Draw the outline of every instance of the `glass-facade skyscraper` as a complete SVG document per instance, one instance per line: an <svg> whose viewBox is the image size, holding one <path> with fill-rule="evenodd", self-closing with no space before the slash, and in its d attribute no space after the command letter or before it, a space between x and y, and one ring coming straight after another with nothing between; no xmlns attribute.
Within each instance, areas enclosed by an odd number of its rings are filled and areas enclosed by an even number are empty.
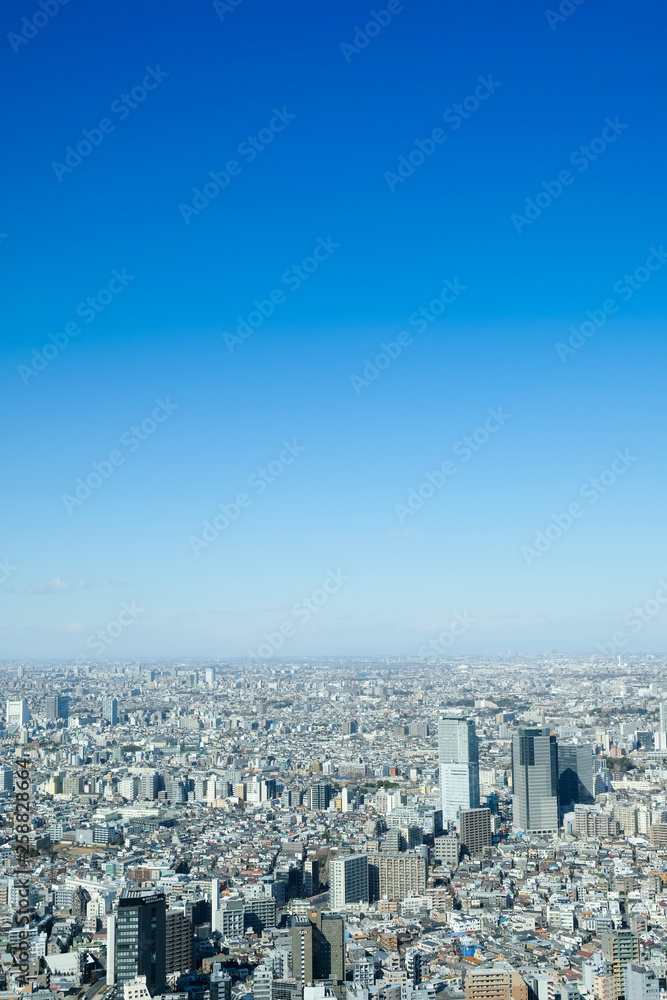
<svg viewBox="0 0 667 1000"><path fill-rule="evenodd" d="M513 827L532 833L549 835L557 833L559 824L558 807L558 748L555 736L543 728L520 728L514 735L512 741Z"/></svg>
<svg viewBox="0 0 667 1000"><path fill-rule="evenodd" d="M446 717L439 720L438 729L438 751L443 814L443 820L451 824L458 823L460 809L479 808L479 759L478 742L474 720L458 717Z"/></svg>

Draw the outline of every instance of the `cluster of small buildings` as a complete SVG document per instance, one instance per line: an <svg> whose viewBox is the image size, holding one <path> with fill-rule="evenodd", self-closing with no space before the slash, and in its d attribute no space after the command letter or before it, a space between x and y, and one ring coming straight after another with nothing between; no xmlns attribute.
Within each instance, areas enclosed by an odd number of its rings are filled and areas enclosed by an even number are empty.
<svg viewBox="0 0 667 1000"><path fill-rule="evenodd" d="M593 658L579 663L555 656L531 660L337 660L273 663L6 664L0 671L6 716L0 734L0 1000L28 990L40 1000L57 992L94 999L273 1000L453 1000L637 1000L667 996L667 691L662 660L649 657L621 664ZM16 867L13 820L17 760L28 762L31 823L29 889ZM28 891L30 925L17 924L18 903ZM28 941L29 969L20 970L20 942Z"/></svg>

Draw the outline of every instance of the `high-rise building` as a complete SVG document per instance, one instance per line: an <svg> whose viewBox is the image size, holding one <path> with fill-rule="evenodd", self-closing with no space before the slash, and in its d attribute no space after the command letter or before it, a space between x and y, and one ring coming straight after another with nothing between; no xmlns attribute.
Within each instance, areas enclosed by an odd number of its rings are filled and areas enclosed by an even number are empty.
<svg viewBox="0 0 667 1000"><path fill-rule="evenodd" d="M311 786L310 793L310 808L314 811L322 811L328 809L332 796L332 786L327 782L316 782Z"/></svg>
<svg viewBox="0 0 667 1000"><path fill-rule="evenodd" d="M59 719L69 719L69 696L55 695L53 696L47 696L46 700L45 715L47 720L52 721Z"/></svg>
<svg viewBox="0 0 667 1000"><path fill-rule="evenodd" d="M107 917L106 967L106 982L107 986L111 986L115 985L116 971L116 914L109 913Z"/></svg>
<svg viewBox="0 0 667 1000"><path fill-rule="evenodd" d="M369 902L368 859L368 854L353 854L343 857L331 859L329 868L330 900L333 909L343 908L346 904Z"/></svg>
<svg viewBox="0 0 667 1000"><path fill-rule="evenodd" d="M513 822L514 828L541 835L555 835L558 831L558 749L555 736L542 728L520 728L514 735L512 741Z"/></svg>
<svg viewBox="0 0 667 1000"><path fill-rule="evenodd" d="M116 699L110 696L103 698L102 709L102 716L103 720L108 722L112 725L118 724L118 703Z"/></svg>
<svg viewBox="0 0 667 1000"><path fill-rule="evenodd" d="M309 918L304 916L297 916L292 919L291 927L292 949L292 967L294 977L305 985L311 985L313 981L313 926Z"/></svg>
<svg viewBox="0 0 667 1000"><path fill-rule="evenodd" d="M460 841L461 849L472 855L476 855L482 853L485 847L492 845L491 819L491 809L484 807L474 809L460 810Z"/></svg>
<svg viewBox="0 0 667 1000"><path fill-rule="evenodd" d="M227 972L223 970L220 963L214 963L210 978L210 1000L231 1000L232 992L232 982L231 977Z"/></svg>
<svg viewBox="0 0 667 1000"><path fill-rule="evenodd" d="M624 994L625 1000L659 1000L660 992L658 978L650 967L630 962L626 966L624 977Z"/></svg>
<svg viewBox="0 0 667 1000"><path fill-rule="evenodd" d="M138 975L145 975L148 989L152 996L163 993L165 989L166 943L166 900L164 894L151 890L125 889L119 899L116 926L116 980L119 990Z"/></svg>
<svg viewBox="0 0 667 1000"><path fill-rule="evenodd" d="M312 911L309 917L303 915L292 919L292 965L294 977L305 985L311 985L315 980L330 979L340 982L345 980L345 959L344 926L343 918L338 914Z"/></svg>
<svg viewBox="0 0 667 1000"><path fill-rule="evenodd" d="M426 860L417 854L401 853L397 854L379 853L368 855L368 876L370 901L385 900L403 900L411 893L424 894L426 890Z"/></svg>
<svg viewBox="0 0 667 1000"><path fill-rule="evenodd" d="M184 973L194 968L194 940L193 927L191 921L181 909L169 909L166 914L165 969L167 975L173 973Z"/></svg>
<svg viewBox="0 0 667 1000"><path fill-rule="evenodd" d="M319 862L317 858L313 857L308 857L304 863L303 874L303 893L306 898L316 895L319 891L320 886L319 875Z"/></svg>
<svg viewBox="0 0 667 1000"><path fill-rule="evenodd" d="M438 731L438 749L443 819L450 824L458 823L460 809L479 808L479 758L478 743L474 720L458 717L446 717L439 720Z"/></svg>
<svg viewBox="0 0 667 1000"><path fill-rule="evenodd" d="M152 801L156 800L158 796L159 784L159 779L158 772L154 770L150 770L143 773L140 778L140 792L145 800Z"/></svg>
<svg viewBox="0 0 667 1000"><path fill-rule="evenodd" d="M7 700L6 705L6 725L25 726L30 720L31 716L26 699L20 699L16 700Z"/></svg>
<svg viewBox="0 0 667 1000"><path fill-rule="evenodd" d="M639 938L631 930L618 930L602 933L602 956L610 962L617 987L618 994L623 997L625 986L625 975L627 966L631 963L638 963L640 956Z"/></svg>
<svg viewBox="0 0 667 1000"><path fill-rule="evenodd" d="M558 793L561 812L572 811L573 804L593 804L595 800L595 791L593 767L593 747L589 745L582 745L558 744Z"/></svg>

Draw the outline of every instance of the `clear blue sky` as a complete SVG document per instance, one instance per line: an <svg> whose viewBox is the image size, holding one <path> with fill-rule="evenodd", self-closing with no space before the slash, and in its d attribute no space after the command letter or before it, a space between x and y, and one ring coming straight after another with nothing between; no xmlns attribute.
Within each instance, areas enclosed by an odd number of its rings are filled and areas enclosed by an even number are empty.
<svg viewBox="0 0 667 1000"><path fill-rule="evenodd" d="M634 632L623 618L655 595L667 570L663 525L667 448L664 413L666 248L664 9L656 3L586 0L555 21L544 2L444 4L407 0L389 18L383 0L236 0L235 5L201 0L85 2L10 0L3 5L0 69L4 94L4 195L0 222L5 311L0 376L4 418L0 547L0 657L38 657L244 655L284 626L280 655L415 654L457 620L475 618L448 647L454 654L549 649L587 651L625 631L619 650L664 650L667 636L661 603ZM204 547L201 531L240 492L247 496L237 518ZM450 460L443 482L417 511L406 507L430 473ZM107 476L77 505L74 489L114 452ZM535 538L575 502L582 508L566 531L553 527L536 555ZM363 368L385 342L398 355L372 380ZM617 451L630 454L606 479L605 493L584 484L612 467ZM503 416L478 433L477 451L460 444L500 408ZM591 337L571 332L587 320L587 310L604 323ZM275 481L248 479L282 454ZM254 310L252 336L236 331Z"/></svg>

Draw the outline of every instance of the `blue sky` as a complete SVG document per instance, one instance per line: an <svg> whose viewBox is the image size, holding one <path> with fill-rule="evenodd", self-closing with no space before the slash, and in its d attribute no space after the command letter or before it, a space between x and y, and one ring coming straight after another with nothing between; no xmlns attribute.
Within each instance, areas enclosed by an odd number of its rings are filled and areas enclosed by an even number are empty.
<svg viewBox="0 0 667 1000"><path fill-rule="evenodd" d="M559 649L584 653L625 633L611 652L665 649L663 605L635 631L623 619L655 596L667 571L662 530L667 450L664 422L666 223L664 182L665 84L661 49L666 13L654 3L584 2L549 9L545 3L441 5L419 0L370 5L359 0L99 3L8 0L0 14L6 148L0 222L5 311L0 380L5 418L0 565L0 657L412 655L443 634L446 651L458 654ZM447 460L455 467L436 488L422 485ZM449 639L457 614L474 622ZM275 462L260 492L256 471ZM421 489L426 498L417 510L406 505ZM486 429L490 409L508 416ZM604 491L584 485L603 474Z"/></svg>

